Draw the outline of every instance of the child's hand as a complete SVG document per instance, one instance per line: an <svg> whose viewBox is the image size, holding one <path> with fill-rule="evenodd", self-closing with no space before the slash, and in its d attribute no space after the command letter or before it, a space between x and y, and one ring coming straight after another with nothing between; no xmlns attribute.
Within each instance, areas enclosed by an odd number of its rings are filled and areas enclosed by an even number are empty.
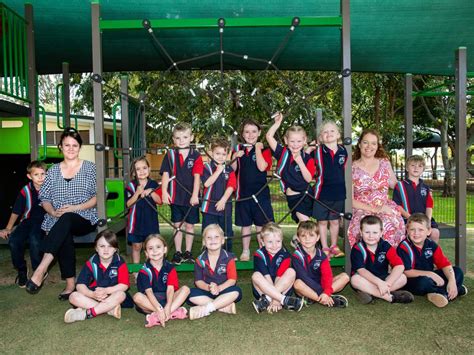
<svg viewBox="0 0 474 355"><path fill-rule="evenodd" d="M171 304L169 303L167 303L164 308L165 318L166 322L167 321L170 319L171 313Z"/></svg>
<svg viewBox="0 0 474 355"><path fill-rule="evenodd" d="M428 275L436 284L436 285L440 287L444 285L445 283L442 277L441 277L437 274L433 272L432 272Z"/></svg>
<svg viewBox="0 0 474 355"><path fill-rule="evenodd" d="M299 165L303 164L304 166L304 162L300 152L296 152L298 153L293 153L293 158L295 162Z"/></svg>
<svg viewBox="0 0 474 355"><path fill-rule="evenodd" d="M105 300L108 296L105 289L101 287L97 287L93 293L93 298L99 302Z"/></svg>
<svg viewBox="0 0 474 355"><path fill-rule="evenodd" d="M216 168L216 172L219 174L223 172L225 168L225 164L217 164Z"/></svg>
<svg viewBox="0 0 474 355"><path fill-rule="evenodd" d="M458 295L458 291L456 283L454 282L449 281L447 285L448 299L451 300L455 299Z"/></svg>
<svg viewBox="0 0 474 355"><path fill-rule="evenodd" d="M314 140L309 143L307 148L306 148L305 152L309 154L316 149L317 145L316 141Z"/></svg>
<svg viewBox="0 0 474 355"><path fill-rule="evenodd" d="M263 150L264 146L263 143L259 142L258 141L255 145L255 149L258 150L256 149L260 150Z"/></svg>
<svg viewBox="0 0 474 355"><path fill-rule="evenodd" d="M191 206L195 206L199 204L199 197L197 196L192 195L190 200L190 204Z"/></svg>
<svg viewBox="0 0 474 355"><path fill-rule="evenodd" d="M162 327L165 327L166 317L165 313L164 308L161 307L157 312L153 312L156 314L157 314L159 320Z"/></svg>
<svg viewBox="0 0 474 355"><path fill-rule="evenodd" d="M220 291L220 286L213 282L212 281L209 285L209 290L211 293L211 294L216 296L219 295Z"/></svg>
<svg viewBox="0 0 474 355"><path fill-rule="evenodd" d="M390 293L390 288L386 282L381 280L380 281L377 285L377 287L379 291L382 296Z"/></svg>
<svg viewBox="0 0 474 355"><path fill-rule="evenodd" d="M163 190L162 193L162 203L165 205L170 205L171 201L171 200L170 196L168 192Z"/></svg>
<svg viewBox="0 0 474 355"><path fill-rule="evenodd" d="M271 314L271 313L275 313L281 310L282 308L282 307L281 303L275 300L272 300L270 304L267 308L267 312Z"/></svg>
<svg viewBox="0 0 474 355"><path fill-rule="evenodd" d="M140 196L144 190L144 187L146 186L142 185L138 185L135 193L136 195Z"/></svg>
<svg viewBox="0 0 474 355"><path fill-rule="evenodd" d="M326 306L331 307L334 305L334 302L332 298L326 294L324 293L320 294L319 303Z"/></svg>
<svg viewBox="0 0 474 355"><path fill-rule="evenodd" d="M275 119L274 120L275 124L280 125L281 125L283 118L283 114L279 111L276 112L276 113L271 116Z"/></svg>
<svg viewBox="0 0 474 355"><path fill-rule="evenodd" d="M0 230L0 238L4 239L6 240L10 234L11 233L11 229L10 229L4 228L6 229Z"/></svg>
<svg viewBox="0 0 474 355"><path fill-rule="evenodd" d="M141 194L141 197L144 198L150 195L154 190L155 189L150 188L149 189L143 190Z"/></svg>
<svg viewBox="0 0 474 355"><path fill-rule="evenodd" d="M243 156L244 155L244 151L242 150L238 151L233 154L232 160L236 159L234 158L239 158Z"/></svg>
<svg viewBox="0 0 474 355"><path fill-rule="evenodd" d="M220 199L215 205L217 211L223 211L225 210L226 200L222 199Z"/></svg>

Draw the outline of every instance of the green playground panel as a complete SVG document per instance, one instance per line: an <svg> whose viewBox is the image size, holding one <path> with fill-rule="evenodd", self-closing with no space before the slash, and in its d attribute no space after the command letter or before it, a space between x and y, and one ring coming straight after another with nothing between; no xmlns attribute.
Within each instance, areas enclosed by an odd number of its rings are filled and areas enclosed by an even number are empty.
<svg viewBox="0 0 474 355"><path fill-rule="evenodd" d="M30 154L29 124L29 117L2 118L0 120L0 154Z"/></svg>
<svg viewBox="0 0 474 355"><path fill-rule="evenodd" d="M124 191L124 184L123 180L119 179L106 179L106 189L109 196L106 203L107 218L112 218L117 216L123 213L125 208ZM109 198L111 196L114 198Z"/></svg>
<svg viewBox="0 0 474 355"><path fill-rule="evenodd" d="M47 146L46 149L46 159L55 158L59 159L63 159L63 155L61 151L59 150L57 146ZM40 157L42 153L43 155L43 147L41 144L38 148L38 153Z"/></svg>

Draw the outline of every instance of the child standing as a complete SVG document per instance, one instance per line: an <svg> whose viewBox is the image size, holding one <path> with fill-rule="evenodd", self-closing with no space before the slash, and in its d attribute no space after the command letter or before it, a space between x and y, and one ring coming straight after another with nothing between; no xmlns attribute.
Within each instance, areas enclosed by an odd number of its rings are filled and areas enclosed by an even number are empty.
<svg viewBox="0 0 474 355"><path fill-rule="evenodd" d="M285 147L276 141L274 137L276 132L282 123L283 117L282 113L278 112L274 115L275 121L267 133L266 137L274 156L278 161L276 172L281 178L280 182L282 190L286 197L289 209L292 210L292 217L295 222L304 221L308 220L312 214L313 205L313 201L311 197L305 194L308 190L309 184L313 178L315 171L314 159L307 153L303 149L307 140L306 133L302 127L296 126L291 127L286 131L284 139L286 145Z"/></svg>
<svg viewBox="0 0 474 355"><path fill-rule="evenodd" d="M30 182L22 188L16 199L13 209L6 227L0 231L0 237L4 239L8 239L13 266L18 272L15 282L19 287L24 288L28 279L27 274L27 265L24 259L25 246L27 241L29 243L30 257L33 270L38 266L42 258L42 254L40 250L40 245L44 234L41 228L45 212L43 208L39 205L38 193L45 180L46 166L43 162L37 161L33 161L27 167L27 176ZM19 224L13 232L12 231L14 225L20 216L21 219Z"/></svg>
<svg viewBox="0 0 474 355"><path fill-rule="evenodd" d="M174 266L166 260L167 244L164 238L157 234L152 234L146 238L144 245L147 260L140 271L137 280L137 285L138 291L133 298L136 304L136 309L141 313L147 314L146 321L147 319L146 327L150 327L161 324L164 328L166 322L171 319L184 319L187 315L187 310L182 306L189 294L189 288L186 286L179 287L178 275Z"/></svg>
<svg viewBox="0 0 474 355"><path fill-rule="evenodd" d="M372 295L392 303L409 303L413 301L413 295L409 292L399 290L407 283L407 278L403 273L404 269L403 262L397 254L397 250L386 241L381 239L383 231L383 222L376 216L370 215L364 217L360 223L361 236L362 240L354 245L351 251L351 257L352 271L351 284L357 291L359 300L365 305L373 301ZM388 271L390 266L391 272Z"/></svg>
<svg viewBox="0 0 474 355"><path fill-rule="evenodd" d="M118 254L118 242L115 233L109 230L104 230L97 235L94 242L96 253L86 263L82 269L77 280L76 291L72 292L69 297L69 302L74 306L79 308L72 308L66 311L64 318L65 323L71 323L93 318L101 314L106 313L118 319L121 319L121 304L128 308L132 307L133 303L130 297L126 292L130 286L127 266L125 262Z"/></svg>
<svg viewBox="0 0 474 355"><path fill-rule="evenodd" d="M174 237L174 242L176 251L171 261L176 264L181 264L183 261L188 262L195 262L192 253L192 247L194 235L194 224L199 223L199 213L198 206L199 202L200 178L203 172L203 162L200 153L194 149L190 149L190 145L194 138L189 124L185 123L178 123L173 129L173 140L174 144L177 149L172 149L165 155L160 172L162 175L162 196L163 204L170 205L171 209L171 220L179 230ZM180 229L186 230L185 243L185 252L182 254L182 244L183 234ZM170 181L173 176L175 178Z"/></svg>
<svg viewBox="0 0 474 355"><path fill-rule="evenodd" d="M325 306L332 307L347 307L348 303L347 299L341 295L333 295L333 292L339 292L346 286L349 281L349 277L346 273L342 273L334 277L326 254L320 250L317 246L319 240L318 225L312 221L305 221L299 223L297 230L297 239L300 245L295 251L292 257L292 266L296 272L296 280L294 284L294 289L298 295L306 297L311 304L317 302Z"/></svg>
<svg viewBox="0 0 474 355"><path fill-rule="evenodd" d="M136 159L132 162L130 175L131 179L130 183L126 186L125 193L126 206L129 210L127 225L127 237L128 243L132 244L132 263L139 263L142 244L149 234L159 233L159 225L157 212L154 206L161 201L158 195L155 191L158 187L157 182L149 178L150 172L150 165L146 158L143 156Z"/></svg>
<svg viewBox="0 0 474 355"><path fill-rule="evenodd" d="M394 189L393 195L393 199L400 207L399 209L406 222L406 219L409 218L412 213L423 213L427 215L431 222L431 233L429 237L431 240L438 244L440 236L438 225L432 216L433 214L434 201L430 189L420 177L423 173L425 168L425 161L423 157L418 155L411 155L406 162L406 168L408 175L408 177L402 181L398 182Z"/></svg>
<svg viewBox="0 0 474 355"><path fill-rule="evenodd" d="M225 164L229 149L229 144L227 140L218 138L212 140L211 145L211 153L212 161L204 164L204 169L202 177L202 181L204 186L203 199L201 210L203 214L202 230L204 231L207 226L213 224L218 224L224 231L227 238L225 249L232 253L232 239L233 235L232 222L232 203L229 199L236 188L236 178L232 167Z"/></svg>
<svg viewBox="0 0 474 355"><path fill-rule="evenodd" d="M256 225L257 239L260 247L262 246L261 237L259 234L264 224L274 221L273 210L271 204L270 190L268 186L261 190L267 183L267 172L271 170L272 166L272 157L271 150L263 147L262 143L258 142L261 132L261 128L259 124L252 120L248 119L243 122L241 126L240 132L245 144L239 144L235 147L232 160L236 159L232 166L236 172L237 178L236 199L247 199L244 201L236 201L235 212L235 224L241 228L242 242L243 251L240 257L241 261L250 261L250 237L252 224ZM251 198L254 195L258 202Z"/></svg>
<svg viewBox="0 0 474 355"><path fill-rule="evenodd" d="M427 295L428 300L438 307L444 307L458 296L462 296L467 294L467 289L463 282L464 276L462 270L455 266L453 267L450 262L444 254L440 246L426 238L431 234L430 220L425 214L419 213L414 213L408 218L407 225L407 230L408 238L399 245L397 251L399 255L402 259L405 267L405 274L408 279L405 289L416 295Z"/></svg>
<svg viewBox="0 0 474 355"><path fill-rule="evenodd" d="M261 233L263 247L257 250L254 256L254 272L252 276L253 293L256 300L252 303L257 313L267 310L270 312L277 312L283 308L290 310L300 311L304 303L302 299L297 297L291 297L292 289L296 275L295 270L290 267L291 260L291 256L283 246L283 230L275 223L271 222L263 226Z"/></svg>
<svg viewBox="0 0 474 355"><path fill-rule="evenodd" d="M236 314L236 309L235 302L239 302L242 296L242 290L236 285L237 279L237 273L234 255L221 248L225 240L223 231L219 225L215 224L211 224L204 229L203 234L203 244L206 249L196 260L194 272L195 284L196 288L192 288L190 294L188 302L195 306L190 309L190 319L192 320L208 316L213 312L217 310L229 314Z"/></svg>

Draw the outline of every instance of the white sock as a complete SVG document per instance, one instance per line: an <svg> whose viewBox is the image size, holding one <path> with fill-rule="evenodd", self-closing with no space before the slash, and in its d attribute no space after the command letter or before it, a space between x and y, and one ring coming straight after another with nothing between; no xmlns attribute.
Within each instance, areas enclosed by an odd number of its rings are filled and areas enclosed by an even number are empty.
<svg viewBox="0 0 474 355"><path fill-rule="evenodd" d="M284 305L284 301L286 297L285 295L282 295L282 297L280 301L281 305Z"/></svg>
<svg viewBox="0 0 474 355"><path fill-rule="evenodd" d="M206 310L209 314L215 311L216 311L215 304L214 306L213 302L211 302L206 305Z"/></svg>
<svg viewBox="0 0 474 355"><path fill-rule="evenodd" d="M267 295L265 295L265 298L269 301L267 302L271 302L272 301L271 297L270 297Z"/></svg>

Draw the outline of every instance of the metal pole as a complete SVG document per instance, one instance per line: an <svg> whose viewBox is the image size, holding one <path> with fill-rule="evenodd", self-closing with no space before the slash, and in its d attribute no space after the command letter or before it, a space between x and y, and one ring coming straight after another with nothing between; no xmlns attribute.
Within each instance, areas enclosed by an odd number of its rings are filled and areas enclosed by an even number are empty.
<svg viewBox="0 0 474 355"><path fill-rule="evenodd" d="M62 65L63 78L62 76L63 84L63 94L62 107L65 127L71 127L70 116L70 80L69 63L67 62L63 62Z"/></svg>
<svg viewBox="0 0 474 355"><path fill-rule="evenodd" d="M466 121L467 115L467 100L466 96L467 84L467 52L466 47L459 47L455 53L456 60L455 81L456 121L455 136L456 134L455 151L456 179L457 190L456 188L456 209L455 226L456 230L455 257L456 265L460 267L466 273L466 240L467 236L466 215L466 198L467 194L466 183L467 173L466 155L467 133Z"/></svg>
<svg viewBox="0 0 474 355"><path fill-rule="evenodd" d="M342 21L341 36L341 49L342 69L351 69L351 48L350 25L350 0L341 0L340 4L341 8ZM351 75L342 77L342 107L344 123L344 137L351 137L352 135L351 97ZM348 152L348 156L345 173L346 193L345 210L352 213L352 146L350 145L345 147ZM351 269L350 254L350 245L345 237L345 271L349 274ZM344 219L344 236L347 237L348 221Z"/></svg>
<svg viewBox="0 0 474 355"><path fill-rule="evenodd" d="M129 130L129 113L128 90L128 75L121 75L121 92L124 93L121 97L121 132L122 136L123 158L123 178L126 185L130 180L129 171L130 173L130 151L127 149L130 147Z"/></svg>
<svg viewBox="0 0 474 355"><path fill-rule="evenodd" d="M30 157L32 161L38 159L38 122L37 118L38 114L38 95L37 78L35 58L35 49L34 26L34 19L33 6L30 4L25 4L25 18L27 25L26 31L28 70L28 96L30 101L29 105L30 111L29 128L30 150ZM46 144L46 137L43 137L43 144Z"/></svg>
<svg viewBox="0 0 474 355"><path fill-rule="evenodd" d="M413 79L412 74L407 73L405 76L405 86L404 105L405 127L405 160L413 154L413 99L412 95L413 91Z"/></svg>
<svg viewBox="0 0 474 355"><path fill-rule="evenodd" d="M321 108L317 108L316 111L316 131L321 127L323 119L323 115L322 110Z"/></svg>
<svg viewBox="0 0 474 355"><path fill-rule="evenodd" d="M93 73L102 76L102 58L101 35L99 27L100 15L100 4L96 3L91 3L92 35L92 53ZM97 210L100 219L106 219L105 171L105 156L104 152L95 151L95 162L97 170ZM94 143L104 143L103 113L103 100L102 85L94 81L93 86L94 114ZM99 229L107 228L105 226Z"/></svg>
<svg viewBox="0 0 474 355"><path fill-rule="evenodd" d="M140 115L139 130L140 128L140 138L139 147L142 148L144 153L146 152L147 143L146 142L146 122L145 111L145 107L146 106L142 105L138 108L141 110ZM145 92L140 92L139 97L141 104L143 101L145 96Z"/></svg>

